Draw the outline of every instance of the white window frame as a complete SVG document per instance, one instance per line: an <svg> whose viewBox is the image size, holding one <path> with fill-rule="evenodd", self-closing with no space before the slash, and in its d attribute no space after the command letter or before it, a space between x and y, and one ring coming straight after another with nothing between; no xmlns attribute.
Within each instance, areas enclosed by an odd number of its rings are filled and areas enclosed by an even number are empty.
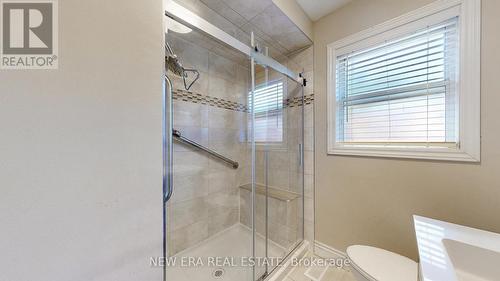
<svg viewBox="0 0 500 281"><path fill-rule="evenodd" d="M327 153L331 155L344 155L401 158L424 159L475 162L480 162L480 78L481 0L440 0L409 13L366 30L327 45L328 59L327 95ZM346 144L336 142L336 60L338 56L357 50L361 50L404 35L431 25L439 23L458 16L460 25L459 76L458 94L459 106L458 112L459 124L458 132L459 138L459 144L457 148L444 147L420 146Z"/></svg>

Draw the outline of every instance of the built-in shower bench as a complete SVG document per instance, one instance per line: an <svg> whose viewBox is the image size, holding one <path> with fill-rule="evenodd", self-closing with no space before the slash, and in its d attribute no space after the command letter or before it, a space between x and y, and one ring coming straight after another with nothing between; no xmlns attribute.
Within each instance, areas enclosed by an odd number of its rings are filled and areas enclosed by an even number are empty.
<svg viewBox="0 0 500 281"><path fill-rule="evenodd" d="M272 187L267 188L268 199L266 201L266 187L260 184L256 184L255 208L254 209L256 232L264 238L266 235L266 230L270 240L284 249L288 249L292 247L302 238L302 196L295 192ZM252 184L246 184L239 187L240 191L240 223L248 227L252 227Z"/></svg>
<svg viewBox="0 0 500 281"><path fill-rule="evenodd" d="M269 187L267 193L270 198L273 198L282 201L289 202L294 200L300 197L300 195L294 192L289 191L272 187ZM266 193L266 188L264 185L256 184L256 194L264 195L265 197ZM239 187L240 188L245 190L252 191L252 184L247 184Z"/></svg>

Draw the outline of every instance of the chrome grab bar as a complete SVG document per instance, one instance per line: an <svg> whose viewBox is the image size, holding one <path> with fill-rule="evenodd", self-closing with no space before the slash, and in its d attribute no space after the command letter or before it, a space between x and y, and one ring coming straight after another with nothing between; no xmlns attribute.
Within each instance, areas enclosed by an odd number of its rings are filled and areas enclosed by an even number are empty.
<svg viewBox="0 0 500 281"><path fill-rule="evenodd" d="M182 135L180 131L173 129L172 134L175 138L183 143L187 144L196 148L200 149L213 156L231 165L233 169L237 169L239 167L239 163L228 158L204 146L186 138Z"/></svg>

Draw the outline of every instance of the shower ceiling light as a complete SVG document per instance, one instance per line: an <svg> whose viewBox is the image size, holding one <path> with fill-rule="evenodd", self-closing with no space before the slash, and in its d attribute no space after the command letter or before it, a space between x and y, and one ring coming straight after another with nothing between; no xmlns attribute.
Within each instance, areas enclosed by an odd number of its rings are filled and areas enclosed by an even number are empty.
<svg viewBox="0 0 500 281"><path fill-rule="evenodd" d="M177 33L181 33L186 34L184 33L189 33L193 30L192 29L184 25L169 17L167 17L166 23L167 31L170 30Z"/></svg>

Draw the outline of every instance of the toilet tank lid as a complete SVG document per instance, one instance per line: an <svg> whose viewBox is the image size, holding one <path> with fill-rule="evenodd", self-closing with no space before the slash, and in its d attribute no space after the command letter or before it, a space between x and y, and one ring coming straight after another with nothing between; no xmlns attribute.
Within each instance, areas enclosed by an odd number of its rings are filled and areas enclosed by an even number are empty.
<svg viewBox="0 0 500 281"><path fill-rule="evenodd" d="M408 258L386 250L369 246L355 245L347 248L347 254L354 267L362 274L367 275L373 279L379 281L417 281L418 277L418 264L414 261Z"/></svg>

